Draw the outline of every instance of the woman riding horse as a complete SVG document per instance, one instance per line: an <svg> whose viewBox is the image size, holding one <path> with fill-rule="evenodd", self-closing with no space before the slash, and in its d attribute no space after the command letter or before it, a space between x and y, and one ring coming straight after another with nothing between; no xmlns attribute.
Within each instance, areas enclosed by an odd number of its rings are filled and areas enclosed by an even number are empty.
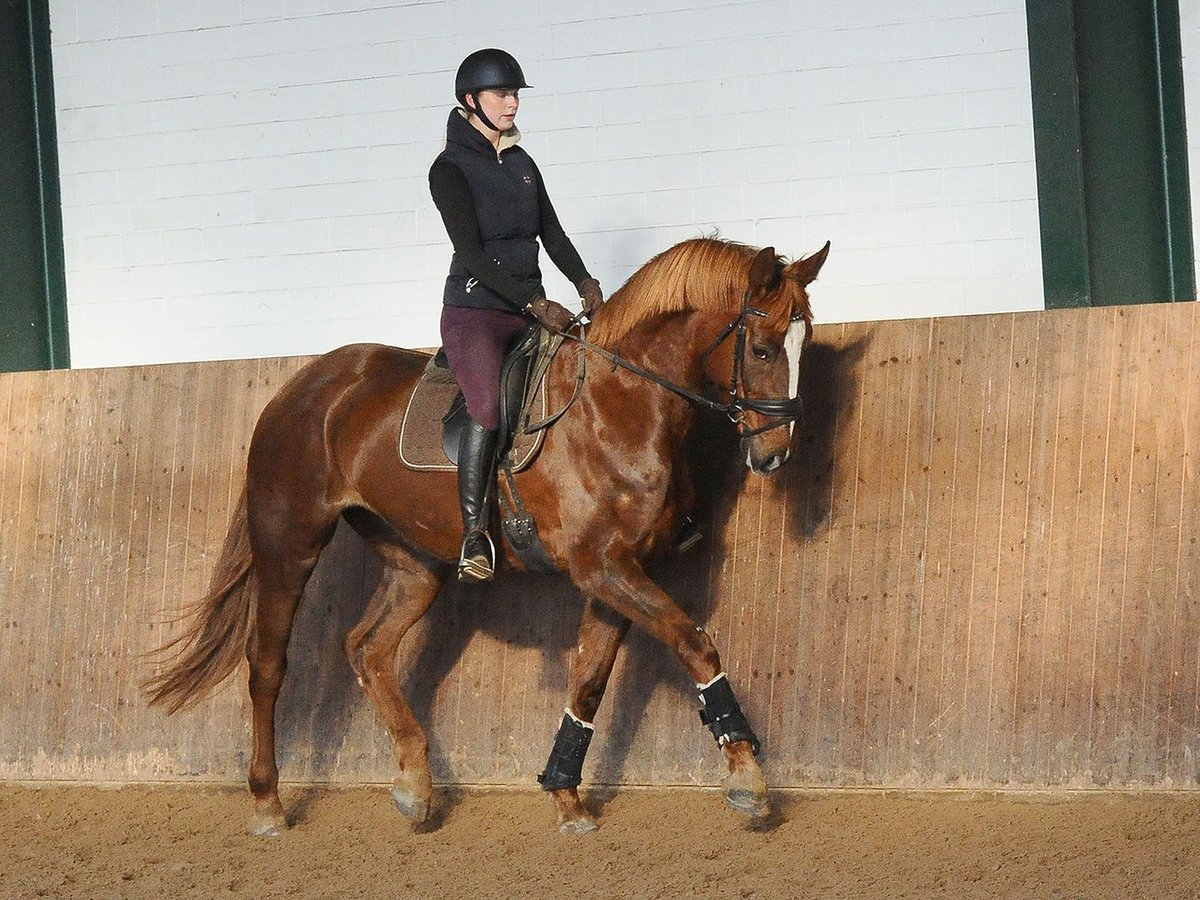
<svg viewBox="0 0 1200 900"><path fill-rule="evenodd" d="M798 392L800 354L812 330L807 286L817 277L830 247L789 263L773 251L707 238L685 241L650 260L600 309L603 295L559 223L535 163L515 144L518 91L527 85L518 63L506 52L488 48L465 58L455 79L460 108L450 114L446 148L430 169L430 190L454 245L441 323L444 346L472 419L460 443L457 505L446 473L405 469L397 460L396 433L429 356L393 347L361 344L340 348L306 365L284 385L258 418L248 451L245 488L236 507L206 596L195 605L191 625L172 642L175 657L146 684L153 701L174 710L199 700L248 659L253 745L248 781L255 800L251 831L267 836L288 827L278 792L275 717L295 614L321 552L343 519L368 542L385 564L378 587L344 644L352 669L391 735L399 769L393 788L394 803L415 823L429 818L433 794L428 741L397 680L397 651L406 633L427 612L455 564L460 580L489 580L498 560L487 530L485 499L494 475L500 362L530 316L549 329L565 332L573 317L543 294L537 238L595 315L588 337L573 331L579 361L560 351L545 369L544 395L562 406L534 463L515 477L551 567L567 575L586 598L563 717L540 781L553 800L561 830L579 832L596 826L577 794L594 720L625 632L635 623L673 652L698 690L704 721L726 760L725 794L730 806L756 819L767 811L766 783L757 760L759 743L738 703L711 636L647 575L646 563L671 548L694 498L685 449L698 405L719 408L738 424L746 464L761 475L776 471L788 457L792 426L802 410ZM510 567L524 567L512 546L501 548Z"/></svg>
<svg viewBox="0 0 1200 900"><path fill-rule="evenodd" d="M444 290L441 335L449 365L463 393L470 418L459 441L458 484L463 527L458 576L461 581L486 581L494 576L495 549L488 534L487 490L494 477L501 363L513 340L525 330L529 315L556 332L565 329L573 317L563 306L546 298L538 265L538 236L558 269L577 287L586 312L602 304L602 292L560 224L535 162L517 143L521 136L515 125L520 89L528 87L519 63L505 51L493 48L475 51L460 63L454 90L461 106L451 112L447 126L446 146L429 171L430 190L455 250Z"/></svg>
<svg viewBox="0 0 1200 900"><path fill-rule="evenodd" d="M571 655L567 705L541 780L564 831L587 831L596 825L577 793L596 715L624 635L634 623L675 654L700 695L702 715L729 767L724 789L729 805L756 819L767 811L766 783L756 758L758 746L709 634L647 574L647 562L669 550L694 497L686 449L698 406L718 407L738 423L743 460L757 474L776 472L789 456L792 423L801 415L798 381L801 352L812 329L807 286L818 274L829 248L789 264L774 252L711 239L695 239L667 249L642 267L598 310L587 338L571 333L588 365L582 379L577 355L559 351L544 376L547 396L563 413L549 429L537 458L514 477L552 566L569 577L586 599L577 644ZM428 741L404 694L396 658L402 638L429 610L458 558L458 511L448 473L406 468L398 463L396 433L429 355L370 343L342 347L307 364L278 391L258 419L248 450L245 488L236 507L206 596L198 601L191 624L172 642L176 655L147 685L154 701L172 710L197 701L248 659L253 743L248 782L255 800L251 831L273 835L288 826L278 792L274 710L284 678L294 617L322 549L343 519L366 540L385 565L378 586L344 644L351 666L391 736L399 771L392 791L397 807L416 823L428 819L433 797ZM500 545L508 566L524 567L511 546Z"/></svg>

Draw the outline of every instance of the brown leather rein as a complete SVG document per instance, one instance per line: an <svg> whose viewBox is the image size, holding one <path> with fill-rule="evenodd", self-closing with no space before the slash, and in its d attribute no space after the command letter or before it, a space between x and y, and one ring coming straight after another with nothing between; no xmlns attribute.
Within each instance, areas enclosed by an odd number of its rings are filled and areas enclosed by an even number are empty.
<svg viewBox="0 0 1200 900"><path fill-rule="evenodd" d="M583 351L594 352L610 362L681 397L696 406L723 413L738 425L740 436L743 440L804 418L804 407L801 397L754 398L746 396L749 386L744 367L747 331L750 317L767 317L768 312L749 304L750 293L746 292L740 313L727 325L699 357L704 360L715 351L733 334L735 338L731 376L728 391L732 399L726 403L720 403L673 382L586 339L583 327L584 311L577 315L565 331L557 335L579 345L581 349L580 363L574 391L566 406L558 413L525 429L531 431L546 427L561 417L577 398L585 376ZM742 415L749 411L777 420L755 429L747 428ZM577 324L581 333L575 334L569 330ZM801 317L794 317L792 321L800 321ZM743 396L737 396L740 388Z"/></svg>

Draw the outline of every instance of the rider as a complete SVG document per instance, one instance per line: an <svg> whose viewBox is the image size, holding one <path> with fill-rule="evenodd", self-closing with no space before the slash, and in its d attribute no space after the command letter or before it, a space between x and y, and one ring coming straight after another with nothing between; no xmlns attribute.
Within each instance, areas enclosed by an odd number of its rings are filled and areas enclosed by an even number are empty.
<svg viewBox="0 0 1200 900"><path fill-rule="evenodd" d="M494 576L495 550L488 533L487 490L494 478L497 428L499 424L499 374L505 354L516 337L523 333L530 316L550 330L562 331L573 317L563 306L546 298L538 264L538 237L554 264L577 287L585 310L591 312L604 301L599 282L591 276L559 222L535 162L517 143L521 137L515 125L519 90L527 87L521 67L509 53L495 48L476 51L463 60L456 74L455 93L460 105L449 116L445 148L429 169L430 190L455 250L444 290L441 335L449 365L463 393L470 418L461 437L458 458L458 484L464 531L458 574L460 581L486 581Z"/></svg>

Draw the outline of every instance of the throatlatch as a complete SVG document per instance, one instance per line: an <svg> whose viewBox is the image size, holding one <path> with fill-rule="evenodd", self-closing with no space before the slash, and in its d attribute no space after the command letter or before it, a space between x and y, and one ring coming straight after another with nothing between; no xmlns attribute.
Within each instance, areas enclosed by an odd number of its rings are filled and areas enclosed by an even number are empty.
<svg viewBox="0 0 1200 900"><path fill-rule="evenodd" d="M543 789L549 791L579 786L582 780L582 767L595 727L576 718L567 710L564 715L545 769L537 778Z"/></svg>
<svg viewBox="0 0 1200 900"><path fill-rule="evenodd" d="M700 720L712 733L719 746L738 741L749 741L756 757L760 751L760 743L750 726L737 701L725 673L721 673L710 683L700 687L700 698L703 706L699 711Z"/></svg>

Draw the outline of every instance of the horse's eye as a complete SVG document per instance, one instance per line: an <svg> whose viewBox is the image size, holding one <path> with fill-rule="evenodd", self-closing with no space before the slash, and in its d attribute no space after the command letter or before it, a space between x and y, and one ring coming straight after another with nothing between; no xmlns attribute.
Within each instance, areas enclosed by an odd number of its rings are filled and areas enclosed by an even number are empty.
<svg viewBox="0 0 1200 900"><path fill-rule="evenodd" d="M752 352L755 357L761 360L767 360L771 357L771 352L770 348L759 345L754 345L752 348Z"/></svg>

